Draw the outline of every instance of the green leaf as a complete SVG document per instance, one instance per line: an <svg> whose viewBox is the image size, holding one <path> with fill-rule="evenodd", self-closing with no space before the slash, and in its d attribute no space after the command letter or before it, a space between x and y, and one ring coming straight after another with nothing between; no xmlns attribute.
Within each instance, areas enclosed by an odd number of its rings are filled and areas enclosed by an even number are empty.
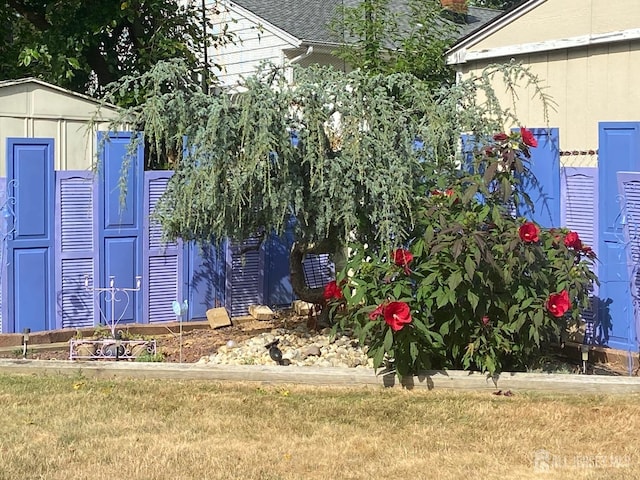
<svg viewBox="0 0 640 480"><path fill-rule="evenodd" d="M391 350L393 345L393 332L391 328L389 327L386 332L383 343L383 350L387 352Z"/></svg>
<svg viewBox="0 0 640 480"><path fill-rule="evenodd" d="M382 364L384 357L385 352L384 348L380 347L379 348L375 350L375 352L373 356L373 365L375 369L379 368Z"/></svg>
<svg viewBox="0 0 640 480"><path fill-rule="evenodd" d="M438 289L436 292L436 304L437 308L441 308L449 302L449 294L448 296L449 290L447 289Z"/></svg>
<svg viewBox="0 0 640 480"><path fill-rule="evenodd" d="M535 313L533 319L533 324L537 329L541 327L543 322L544 317L544 313L542 309L538 309Z"/></svg>
<svg viewBox="0 0 640 480"><path fill-rule="evenodd" d="M372 328L379 322L375 321L367 321L361 329L360 329L358 338L359 342L361 345L365 345L365 343L367 335Z"/></svg>
<svg viewBox="0 0 640 480"><path fill-rule="evenodd" d="M426 229L424 236L425 242L428 244L432 242L434 237L434 229L432 225L430 223Z"/></svg>
<svg viewBox="0 0 640 480"><path fill-rule="evenodd" d="M442 336L446 336L449 332L450 324L451 323L447 321L443 323L440 328L439 331Z"/></svg>
<svg viewBox="0 0 640 480"><path fill-rule="evenodd" d="M417 359L419 354L419 350L416 341L411 341L409 347L410 345L410 356L413 363Z"/></svg>
<svg viewBox="0 0 640 480"><path fill-rule="evenodd" d="M475 294L472 290L468 290L467 293L467 298L472 307L473 311L475 312L477 308L479 301L479 296Z"/></svg>
<svg viewBox="0 0 640 480"><path fill-rule="evenodd" d="M465 259L464 266L466 273L466 278L470 281L472 281L477 266L475 262L471 256L467 256Z"/></svg>
<svg viewBox="0 0 640 480"><path fill-rule="evenodd" d="M484 364L486 369L490 374L494 374L496 370L495 363L493 357L487 354L484 360Z"/></svg>
<svg viewBox="0 0 640 480"><path fill-rule="evenodd" d="M474 183L473 183L466 189L462 198L462 203L465 204L469 203L474 197L477 194L478 190L478 185Z"/></svg>
<svg viewBox="0 0 640 480"><path fill-rule="evenodd" d="M449 277L448 282L449 288L453 291L455 291L462 281L463 280L462 275L460 271L456 270Z"/></svg>

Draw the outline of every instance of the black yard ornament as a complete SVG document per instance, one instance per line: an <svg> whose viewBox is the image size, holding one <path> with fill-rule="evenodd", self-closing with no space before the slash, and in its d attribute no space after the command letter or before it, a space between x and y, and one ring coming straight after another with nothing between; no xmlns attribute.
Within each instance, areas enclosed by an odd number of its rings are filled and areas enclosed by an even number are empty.
<svg viewBox="0 0 640 480"><path fill-rule="evenodd" d="M278 347L279 339L277 339L264 346L268 349L271 359L275 361L279 365L284 365L282 354L282 351Z"/></svg>

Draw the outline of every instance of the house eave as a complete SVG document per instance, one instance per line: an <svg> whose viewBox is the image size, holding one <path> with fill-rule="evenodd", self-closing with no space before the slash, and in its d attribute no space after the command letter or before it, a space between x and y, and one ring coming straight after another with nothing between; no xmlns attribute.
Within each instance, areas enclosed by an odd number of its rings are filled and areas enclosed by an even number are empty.
<svg viewBox="0 0 640 480"><path fill-rule="evenodd" d="M557 39L547 41L505 46L470 52L463 48L447 56L447 64L452 65L458 65L477 60L486 60L507 57L513 57L521 55L574 48L628 41L640 39L640 28L631 29Z"/></svg>
<svg viewBox="0 0 640 480"><path fill-rule="evenodd" d="M280 38L287 43L291 44L293 48L300 48L303 43L302 39L296 37L267 21L263 18L258 16L249 10L239 5L232 1L221 0L221 3L223 3L232 11L254 23L261 26L265 30L274 35Z"/></svg>
<svg viewBox="0 0 640 480"><path fill-rule="evenodd" d="M460 62L455 60L459 57L458 52L467 50L474 45L488 37L547 1L548 0L531 0L517 7L498 16L483 26L466 37L462 38L451 47L445 54L447 60L447 64L453 65L459 63L464 63L464 61Z"/></svg>

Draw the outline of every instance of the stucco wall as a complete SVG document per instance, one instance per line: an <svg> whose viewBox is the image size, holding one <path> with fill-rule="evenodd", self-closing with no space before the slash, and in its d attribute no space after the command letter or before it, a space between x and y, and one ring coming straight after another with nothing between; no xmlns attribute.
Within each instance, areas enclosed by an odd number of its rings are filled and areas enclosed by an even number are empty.
<svg viewBox="0 0 640 480"><path fill-rule="evenodd" d="M640 121L640 92L636 84L640 74L640 40L626 42L582 48L569 49L518 56L514 59L527 65L545 87L545 92L556 102L555 110L550 110L548 126L560 128L560 148L566 151L585 151L598 149L598 123L602 121ZM541 127L546 126L542 105L533 88L521 89L515 104L497 80L494 84L502 103L515 110L522 124L531 127ZM596 166L596 157L592 155L563 156L563 164L569 166ZM477 61L461 65L462 75L478 74L490 61ZM491 61L509 61L508 57Z"/></svg>

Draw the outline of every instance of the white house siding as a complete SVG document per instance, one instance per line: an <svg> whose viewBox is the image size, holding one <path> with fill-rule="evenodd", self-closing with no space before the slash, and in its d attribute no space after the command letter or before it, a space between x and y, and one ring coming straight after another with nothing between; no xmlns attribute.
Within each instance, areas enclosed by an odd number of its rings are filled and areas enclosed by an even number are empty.
<svg viewBox="0 0 640 480"><path fill-rule="evenodd" d="M45 137L54 139L55 170L87 170L92 168L96 153L95 130L88 131L88 122L96 114L98 102L91 99L42 82L27 79L23 80L0 82L0 137L2 144L0 151L0 177L6 177L6 138L11 137ZM114 111L106 107L101 113L108 115Z"/></svg>
<svg viewBox="0 0 640 480"><path fill-rule="evenodd" d="M228 86L236 85L241 79L254 73L262 61L270 61L277 65L283 65L285 60L284 50L297 47L298 41L270 25L260 24L260 21L245 10L231 4L227 6L219 2L218 9L222 12L211 20L215 23L214 33L221 31L223 25L227 24L229 31L234 33L237 39L243 39L233 44L225 45L217 48L211 47L208 52L212 62L222 66L222 72L215 72L223 85Z"/></svg>
<svg viewBox="0 0 640 480"><path fill-rule="evenodd" d="M605 0L547 0L526 14L474 44L469 44L453 53L460 62L457 67L463 76L477 74L489 64L516 60L529 67L546 88L545 92L557 103L557 110L550 112L549 125L560 129L560 149L566 151L581 151L598 150L598 123L602 121L627 121L639 119L640 95L636 84L640 74L640 39L620 41L625 35L634 37L636 28L640 27L640 0L617 0L613 3ZM520 91L515 105L497 80L496 89L504 105L514 108L522 124L532 127L546 126L541 102L535 98L533 88ZM596 154L562 156L564 166L597 166ZM569 38L578 38L587 44L570 48L561 48ZM509 50L513 54L501 56L494 54ZM515 53L516 49L522 47L523 53Z"/></svg>

